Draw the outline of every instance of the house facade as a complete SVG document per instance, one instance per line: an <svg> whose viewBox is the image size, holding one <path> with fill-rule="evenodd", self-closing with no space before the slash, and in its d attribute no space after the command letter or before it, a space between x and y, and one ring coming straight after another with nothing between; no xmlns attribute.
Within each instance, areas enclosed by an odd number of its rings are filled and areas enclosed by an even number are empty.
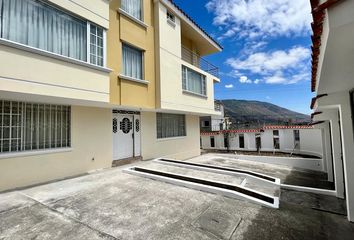
<svg viewBox="0 0 354 240"><path fill-rule="evenodd" d="M301 154L322 158L323 154L321 136L321 130L308 126L266 126L261 129L243 129L208 132L201 132L201 139L202 149L209 150L219 150L242 151L278 152Z"/></svg>
<svg viewBox="0 0 354 240"><path fill-rule="evenodd" d="M354 84L354 71L353 67L354 55L353 43L354 39L354 1L348 0L344 1L325 1L311 0L313 19L313 49L312 70L312 90L317 95L312 99L311 108L315 111L312 115L314 125L323 132L323 136L322 141L325 147L324 151L327 159L328 173L329 181L334 181L336 196L346 200L347 210L347 216L350 221L354 221L354 143L353 112L354 100L353 96Z"/></svg>
<svg viewBox="0 0 354 240"><path fill-rule="evenodd" d="M214 97L213 84L220 81L217 75L217 68L204 60L202 56L219 52L222 47L171 1L109 0L52 0L46 1L24 0L0 0L0 57L0 191L23 187L82 174L98 169L111 167L113 161L133 158L148 159L164 156L181 159L192 157L200 154L199 139L199 116L219 113L214 110Z"/></svg>

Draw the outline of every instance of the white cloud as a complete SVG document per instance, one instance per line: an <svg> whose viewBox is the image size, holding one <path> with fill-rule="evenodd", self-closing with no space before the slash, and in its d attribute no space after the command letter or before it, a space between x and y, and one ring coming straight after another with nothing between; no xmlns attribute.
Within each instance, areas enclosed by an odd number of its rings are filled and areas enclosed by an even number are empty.
<svg viewBox="0 0 354 240"><path fill-rule="evenodd" d="M242 76L239 78L239 82L242 83L252 83L252 80L248 79L248 77L246 76Z"/></svg>
<svg viewBox="0 0 354 240"><path fill-rule="evenodd" d="M302 47L294 47L287 51L280 50L272 52L260 52L249 55L246 59L239 59L231 58L226 61L230 66L234 69L238 71L243 70L247 70L253 73L265 73L277 71L284 69L295 68L299 67L299 63L300 64L306 61L310 58L311 53L309 49Z"/></svg>
<svg viewBox="0 0 354 240"><path fill-rule="evenodd" d="M210 0L206 5L207 9L215 15L214 20L214 24L222 27L224 33L221 38L231 37L237 34L240 38L244 37L252 39L257 38L262 38L271 36L275 37L278 36L301 35L310 31L310 24L312 20L311 13L310 2L307 0L256 0Z"/></svg>
<svg viewBox="0 0 354 240"><path fill-rule="evenodd" d="M256 85L263 81L268 84L293 84L302 81L308 80L310 77L310 57L311 51L308 49L300 46L296 46L288 50L279 50L271 52L258 52L251 54L244 58L230 58L225 62L233 68L230 75L238 78L241 83L253 83L244 74L247 73L259 76L257 80L253 81Z"/></svg>
<svg viewBox="0 0 354 240"><path fill-rule="evenodd" d="M263 82L259 79L256 79L254 82L254 84L260 84L258 83Z"/></svg>
<svg viewBox="0 0 354 240"><path fill-rule="evenodd" d="M233 84L229 84L225 85L225 88L233 88L234 87Z"/></svg>

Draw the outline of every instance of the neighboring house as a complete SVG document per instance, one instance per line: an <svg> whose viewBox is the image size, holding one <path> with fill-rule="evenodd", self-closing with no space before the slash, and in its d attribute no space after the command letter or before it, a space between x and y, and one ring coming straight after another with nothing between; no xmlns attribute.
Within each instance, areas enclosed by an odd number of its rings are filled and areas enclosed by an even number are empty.
<svg viewBox="0 0 354 240"><path fill-rule="evenodd" d="M148 159L164 156L182 159L200 155L200 141L199 116L219 114L214 109L213 83L219 81L217 68L200 57L221 51L221 46L216 42L175 4L167 0L70 0L51 0L47 1L27 0L0 0L0 122L0 191L82 174L92 170L110 167L115 160L137 158Z"/></svg>
<svg viewBox="0 0 354 240"><path fill-rule="evenodd" d="M315 126L322 130L326 167L328 174L328 180L334 182L335 186L335 193L337 197L346 199L347 209L347 216L350 221L354 221L354 134L353 119L354 99L353 95L354 87L354 51L353 47L354 39L354 0L330 1L325 1L311 0L313 20L312 73L312 91L316 93L316 97L312 99L311 108L315 110L312 116Z"/></svg>
<svg viewBox="0 0 354 240"><path fill-rule="evenodd" d="M201 137L202 149L209 150L213 149L218 150L247 151L279 152L311 155L318 157L322 157L322 150L321 131L310 126L266 126L261 129L247 129L231 130L212 132L202 132Z"/></svg>
<svg viewBox="0 0 354 240"><path fill-rule="evenodd" d="M226 123L224 114L224 107L222 103L218 101L215 101L215 111L219 112L219 115L204 116L200 117L200 130L203 131L216 131L225 130L226 128Z"/></svg>

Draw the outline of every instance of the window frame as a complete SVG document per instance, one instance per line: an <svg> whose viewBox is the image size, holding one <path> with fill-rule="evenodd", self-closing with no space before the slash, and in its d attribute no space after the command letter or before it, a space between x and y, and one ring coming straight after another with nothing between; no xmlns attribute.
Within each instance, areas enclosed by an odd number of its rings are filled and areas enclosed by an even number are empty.
<svg viewBox="0 0 354 240"><path fill-rule="evenodd" d="M156 112L156 136L157 140L165 140L179 138L183 138L187 136L187 125L186 116L185 114L181 114L165 113L158 112L157 114ZM159 129L159 116L161 116L160 122L161 120L161 125L160 127L162 128L162 125L163 115L168 115L173 116L171 115L179 116L183 116L183 135L166 136L166 134L163 134L163 130L164 129ZM161 132L161 136L159 136L159 131ZM179 128L178 131L179 133ZM180 127L179 125L178 127Z"/></svg>
<svg viewBox="0 0 354 240"><path fill-rule="evenodd" d="M245 135L243 134L239 134L238 138L239 136L239 147L240 149L244 149L245 147ZM240 142L241 138L243 139L242 142L243 143L241 147L241 140Z"/></svg>
<svg viewBox="0 0 354 240"><path fill-rule="evenodd" d="M121 73L118 75L122 78L128 80L130 80L142 83L147 83L149 82L145 80L145 50L141 48L135 46L127 42L123 41L121 41L122 47L121 46L122 52L121 60L122 62ZM124 46L125 46L134 50L136 50L140 52L141 54L141 79L126 75L127 74L124 74L123 56L123 52Z"/></svg>
<svg viewBox="0 0 354 240"><path fill-rule="evenodd" d="M147 27L144 22L144 0L139 0L140 2L140 15L141 19L138 18L133 15L127 11L122 7L122 1L124 0L121 0L120 7L119 6L120 11L124 13L124 15L129 16L127 17L132 18L132 20L136 21L140 24L142 24L145 26L143 27Z"/></svg>
<svg viewBox="0 0 354 240"><path fill-rule="evenodd" d="M203 74L188 67L182 64L182 88L183 92L199 96L205 98L207 98L208 94L207 83L207 77ZM192 72L196 73L201 76L202 80L201 87L202 93L198 93L190 90L188 88L188 71L192 71ZM184 82L184 78L185 80L185 85ZM185 68L185 72L184 70ZM203 92L204 90L204 94Z"/></svg>
<svg viewBox="0 0 354 240"><path fill-rule="evenodd" d="M67 56L40 48L32 46L22 43L8 39L4 38L0 35L0 44L5 45L27 51L32 52L43 55L74 63L77 63L82 65L84 64L91 67L100 69L106 69L107 65L107 55L106 51L107 45L106 40L107 42L107 29L97 24L91 22L87 19L85 19L71 12L66 9L62 8L50 3L40 0L38 2L61 13L61 14L69 16L85 23L86 25L86 61L72 57ZM103 32L103 65L92 64L90 61L90 26L93 25L97 28L101 28ZM36 2L38 0L30 0Z"/></svg>
<svg viewBox="0 0 354 240"><path fill-rule="evenodd" d="M0 102L1 106L0 145L0 158L12 156L32 154L34 155L43 152L51 152L70 151L72 144L72 109L70 105L63 105L40 103L20 101L5 100L1 99ZM5 139L9 142L8 149L4 151L4 129L5 127L9 128L9 136ZM9 113L6 113L9 117L8 127L4 125L5 107L5 103L9 103ZM17 133L15 138L11 135L14 127L13 116L18 115L16 123ZM57 126L60 125L60 146L58 146L58 131ZM16 139L16 149L12 150L12 141ZM17 104L17 113L13 113L13 104ZM55 115L55 120L52 119L53 112ZM60 113L60 120L58 120L58 113ZM53 131L52 127L53 122L55 127ZM65 122L63 120L65 110ZM27 125L28 121L30 121L31 125ZM26 135L30 132L30 137ZM29 112L31 116L27 116ZM62 127L66 125L66 129Z"/></svg>

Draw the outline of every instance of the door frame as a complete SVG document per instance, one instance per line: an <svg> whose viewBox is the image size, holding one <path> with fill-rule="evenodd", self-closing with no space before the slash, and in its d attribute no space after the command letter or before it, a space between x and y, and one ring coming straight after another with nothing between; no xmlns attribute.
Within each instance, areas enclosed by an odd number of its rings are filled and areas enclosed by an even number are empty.
<svg viewBox="0 0 354 240"><path fill-rule="evenodd" d="M141 113L137 111L121 110L113 109L112 112L112 120L115 114L120 115L128 115L132 117L132 125L133 123L132 129L133 133L132 134L133 140L132 153L132 157L127 157L129 158L133 158L142 156L141 155ZM139 119L139 139L137 139L136 129L136 120ZM140 141L139 142L140 149L139 152L140 153L137 157L136 152L136 141ZM112 153L114 150L114 146L115 148L113 141L113 132L112 135ZM117 160L128 159L126 158L114 159L116 158L112 155L113 157L113 161ZM138 116L139 116L139 118L135 117Z"/></svg>

